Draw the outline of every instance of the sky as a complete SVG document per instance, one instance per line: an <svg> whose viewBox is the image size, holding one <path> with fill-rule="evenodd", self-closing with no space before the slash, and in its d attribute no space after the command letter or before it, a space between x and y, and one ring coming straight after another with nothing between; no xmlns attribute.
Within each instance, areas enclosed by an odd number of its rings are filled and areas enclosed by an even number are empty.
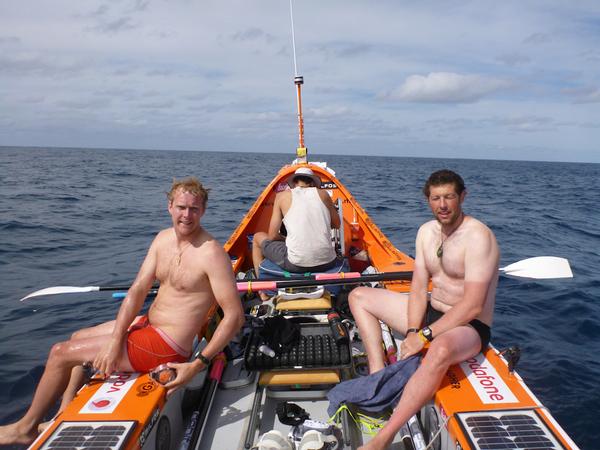
<svg viewBox="0 0 600 450"><path fill-rule="evenodd" d="M307 0L293 1L296 59L294 66L289 0L21 0L0 2L0 145L294 153L298 143L295 74L303 76L302 98L306 144L310 153L554 161L600 162L600 2L593 0L493 1Z"/></svg>

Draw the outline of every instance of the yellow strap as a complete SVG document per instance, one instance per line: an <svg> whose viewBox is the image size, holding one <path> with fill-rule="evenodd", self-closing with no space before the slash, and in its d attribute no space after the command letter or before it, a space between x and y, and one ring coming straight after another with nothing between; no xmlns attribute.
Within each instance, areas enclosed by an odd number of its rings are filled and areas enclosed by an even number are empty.
<svg viewBox="0 0 600 450"><path fill-rule="evenodd" d="M252 281L250 280L248 280L248 285L247 283L248 289L248 295L252 294Z"/></svg>
<svg viewBox="0 0 600 450"><path fill-rule="evenodd" d="M419 330L418 335L420 339L421 339L424 344L423 348L428 348L430 343L430 341L423 335L422 330Z"/></svg>
<svg viewBox="0 0 600 450"><path fill-rule="evenodd" d="M338 423L342 420L339 417L342 411L346 410L356 425L360 428L363 433L373 436L377 434L384 425L388 418L388 415L386 414L378 418L368 416L359 412L356 413L356 418L352 412L345 403L334 413L334 415L327 420L330 422Z"/></svg>

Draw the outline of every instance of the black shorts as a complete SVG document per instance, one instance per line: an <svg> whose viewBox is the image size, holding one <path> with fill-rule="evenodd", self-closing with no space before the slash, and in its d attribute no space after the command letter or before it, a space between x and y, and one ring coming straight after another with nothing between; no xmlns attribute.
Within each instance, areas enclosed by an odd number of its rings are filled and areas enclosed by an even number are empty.
<svg viewBox="0 0 600 450"><path fill-rule="evenodd" d="M287 248L284 241L265 239L261 244L261 250L265 258L271 261L283 269L290 272L304 273L309 272L324 272L335 267L338 262L338 257L334 258L331 262L316 266L308 267L298 266L290 262L287 258Z"/></svg>
<svg viewBox="0 0 600 450"><path fill-rule="evenodd" d="M486 324L477 319L475 319L471 321L470 320L469 325L473 327L478 334L480 338L481 344L481 352L484 352L488 345L490 341L491 337L491 331L490 327ZM445 314L432 308L430 302L428 302L427 310L426 315L426 325L430 325L437 320Z"/></svg>

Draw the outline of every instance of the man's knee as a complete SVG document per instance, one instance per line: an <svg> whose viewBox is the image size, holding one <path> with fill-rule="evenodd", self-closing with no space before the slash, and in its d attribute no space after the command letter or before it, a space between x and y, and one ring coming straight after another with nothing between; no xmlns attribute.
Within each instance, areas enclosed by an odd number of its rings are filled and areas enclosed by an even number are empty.
<svg viewBox="0 0 600 450"><path fill-rule="evenodd" d="M48 363L57 363L63 360L69 348L68 341L64 342L60 342L56 343L51 347L48 358Z"/></svg>
<svg viewBox="0 0 600 450"><path fill-rule="evenodd" d="M253 237L253 246L260 248L261 245L264 240L268 237L267 233L263 232L256 232Z"/></svg>
<svg viewBox="0 0 600 450"><path fill-rule="evenodd" d="M448 342L444 340L440 340L440 341L432 343L431 347L428 350L425 358L428 363L440 369L445 370L449 367L452 359L452 352Z"/></svg>
<svg viewBox="0 0 600 450"><path fill-rule="evenodd" d="M86 337L86 335L87 329L81 329L72 333L71 337L69 338L72 340L77 340Z"/></svg>
<svg viewBox="0 0 600 450"><path fill-rule="evenodd" d="M350 306L353 312L360 309L364 309L364 303L368 300L369 296L368 297L369 288L363 287L359 287L352 290L349 295L348 300Z"/></svg>

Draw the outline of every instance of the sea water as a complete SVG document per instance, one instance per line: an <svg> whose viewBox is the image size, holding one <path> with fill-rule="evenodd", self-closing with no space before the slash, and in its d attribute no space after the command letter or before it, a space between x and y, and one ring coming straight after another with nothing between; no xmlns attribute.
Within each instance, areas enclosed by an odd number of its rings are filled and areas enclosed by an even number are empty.
<svg viewBox="0 0 600 450"><path fill-rule="evenodd" d="M224 243L257 197L282 166L293 160L291 155L277 154L0 147L0 405L0 425L16 420L27 408L51 345L70 336L75 330L114 318L120 303L106 293L48 296L21 302L17 300L33 290L56 285L128 285L133 279L156 232L170 225L165 194L174 178L195 175L211 189L208 209L201 223ZM574 279L535 281L501 277L498 289L492 341L497 348L519 345L523 351L517 369L537 397L545 404L578 445L588 449L598 448L600 437L597 416L600 399L600 215L598 211L600 168L598 164L318 155L311 155L312 160L326 161L397 248L414 255L414 239L419 225L432 217L420 189L430 172L442 168L454 169L464 177L468 191L463 210L486 223L495 232L502 251L501 266L529 257L553 255L569 258L574 274Z"/></svg>

